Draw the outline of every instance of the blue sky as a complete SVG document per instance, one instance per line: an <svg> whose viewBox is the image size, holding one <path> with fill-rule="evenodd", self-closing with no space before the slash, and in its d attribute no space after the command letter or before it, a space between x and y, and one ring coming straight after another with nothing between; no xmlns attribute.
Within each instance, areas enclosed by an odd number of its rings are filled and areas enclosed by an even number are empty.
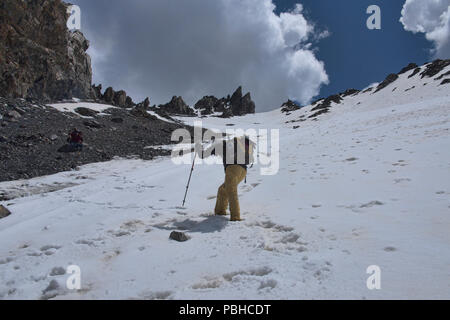
<svg viewBox="0 0 450 320"><path fill-rule="evenodd" d="M399 21L404 0L392 0L379 1L371 0L356 0L334 1L304 0L300 1L304 7L304 15L320 29L328 29L332 35L316 43L318 50L316 54L317 58L324 62L326 71L330 79L330 84L322 86L319 96L324 97L343 91L348 88L361 89L372 83L381 81L390 73L394 73L399 71L410 62L414 62L420 65L431 60L432 43L426 40L423 33L414 34L404 30L403 26ZM382 20L382 30L369 30L366 26L366 21L369 16L365 11L369 6L375 4L381 8ZM299 1L291 0L273 0L277 7L277 13L291 9Z"/></svg>

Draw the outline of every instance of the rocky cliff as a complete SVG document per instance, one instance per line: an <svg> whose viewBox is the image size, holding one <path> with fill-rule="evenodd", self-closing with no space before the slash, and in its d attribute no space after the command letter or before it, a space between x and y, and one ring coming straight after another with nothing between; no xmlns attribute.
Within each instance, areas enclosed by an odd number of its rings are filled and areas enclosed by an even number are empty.
<svg viewBox="0 0 450 320"><path fill-rule="evenodd" d="M26 1L8 0L1 0L0 5L0 96L11 98L32 98L44 101L52 101L73 98L93 98L94 94L91 85L92 74L90 57L86 52L90 44L80 31L71 32L67 28L67 4L59 0L30 0Z"/></svg>

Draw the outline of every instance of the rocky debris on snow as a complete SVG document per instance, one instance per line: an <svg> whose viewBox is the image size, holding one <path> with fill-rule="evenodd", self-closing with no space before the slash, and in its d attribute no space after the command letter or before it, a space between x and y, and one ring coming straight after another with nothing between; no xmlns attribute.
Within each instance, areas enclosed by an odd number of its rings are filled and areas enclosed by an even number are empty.
<svg viewBox="0 0 450 320"><path fill-rule="evenodd" d="M383 89L392 83L396 81L399 77L397 74L391 74L387 76L385 80L378 85L374 93L376 93Z"/></svg>
<svg viewBox="0 0 450 320"><path fill-rule="evenodd" d="M447 76L450 76L450 71L448 71L442 74L438 77L433 80L440 80Z"/></svg>
<svg viewBox="0 0 450 320"><path fill-rule="evenodd" d="M436 75L440 72L446 67L450 65L450 59L444 60L437 59L431 63L430 63L425 66L425 70L420 74L422 79L425 77L432 77Z"/></svg>
<svg viewBox="0 0 450 320"><path fill-rule="evenodd" d="M248 114L254 114L256 111L256 107L254 102L252 101L250 92L243 96L242 87L239 87L232 95L225 98L219 99L213 96L206 96L201 99L196 103L194 107L196 110L200 110L200 115L208 115L219 112L223 114L219 117L225 118L229 118L235 116L242 116Z"/></svg>
<svg viewBox="0 0 450 320"><path fill-rule="evenodd" d="M189 240L190 238L189 236L182 232L174 231L170 234L170 239L180 242L184 242Z"/></svg>
<svg viewBox="0 0 450 320"><path fill-rule="evenodd" d="M361 91L356 89L351 88L341 93L340 92L340 96L344 97L358 94Z"/></svg>
<svg viewBox="0 0 450 320"><path fill-rule="evenodd" d="M91 87L92 70L90 58L86 52L89 46L89 42L80 31L69 31L66 24L68 19L67 6L62 0L46 1L28 1L2 0L0 14L0 72L2 76L0 80L0 96L14 98L24 98L29 97L46 101L52 101L75 98L93 98L93 91Z"/></svg>
<svg viewBox="0 0 450 320"><path fill-rule="evenodd" d="M411 70L418 68L418 65L414 63L411 63L409 64L405 67L402 69L401 70L398 74L399 75L403 74Z"/></svg>
<svg viewBox="0 0 450 320"><path fill-rule="evenodd" d="M301 107L297 104L294 102L290 100L286 101L288 102L283 103L283 105L281 107L281 112L284 113L289 113L300 109Z"/></svg>
<svg viewBox="0 0 450 320"><path fill-rule="evenodd" d="M0 181L7 181L31 178L75 169L79 166L90 163L108 161L116 156L121 157L136 156L148 161L157 156L170 155L170 150L146 148L153 145L168 145L174 143L170 140L171 132L179 128L185 128L192 131L191 127L160 120L147 112L138 109L110 108L105 110L101 114L87 108L80 112L85 115L90 115L89 119L85 118L77 113L62 112L31 99L8 99L0 97L0 114L4 117L0 122ZM65 145L69 131L74 127L82 131L85 143L82 152L78 152L69 146ZM14 121L5 116L18 108L26 112Z"/></svg>
<svg viewBox="0 0 450 320"><path fill-rule="evenodd" d="M407 77L410 78L411 78L418 74L421 70L421 69L422 68L418 67Z"/></svg>
<svg viewBox="0 0 450 320"><path fill-rule="evenodd" d="M339 94L335 95L332 95L325 99L318 100L317 102L319 102L318 105L311 109L311 112L315 112L314 114L308 117L309 118L317 118L318 116L329 112L329 110L331 107L331 103L339 104L342 100L341 96Z"/></svg>
<svg viewBox="0 0 450 320"><path fill-rule="evenodd" d="M2 205L0 205L0 219L2 219L8 217L8 216L12 214L11 213L7 208Z"/></svg>

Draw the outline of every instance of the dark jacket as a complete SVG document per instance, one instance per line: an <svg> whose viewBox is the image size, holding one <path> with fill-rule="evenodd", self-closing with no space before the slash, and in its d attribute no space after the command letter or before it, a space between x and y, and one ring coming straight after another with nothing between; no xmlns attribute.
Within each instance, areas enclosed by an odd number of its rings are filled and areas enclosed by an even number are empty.
<svg viewBox="0 0 450 320"><path fill-rule="evenodd" d="M82 133L78 131L74 131L69 134L68 142L71 143L75 143L82 144L83 142L83 140Z"/></svg>

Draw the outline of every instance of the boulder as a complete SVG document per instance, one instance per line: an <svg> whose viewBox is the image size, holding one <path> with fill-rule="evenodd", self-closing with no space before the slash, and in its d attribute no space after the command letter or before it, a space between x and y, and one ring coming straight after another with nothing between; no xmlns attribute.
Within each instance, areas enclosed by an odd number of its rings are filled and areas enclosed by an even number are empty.
<svg viewBox="0 0 450 320"><path fill-rule="evenodd" d="M174 231L170 234L170 239L180 242L184 242L189 240L190 238L189 236L182 232Z"/></svg>
<svg viewBox="0 0 450 320"><path fill-rule="evenodd" d="M2 219L9 216L10 214L11 216L11 213L7 208L2 205L0 205L0 219Z"/></svg>

